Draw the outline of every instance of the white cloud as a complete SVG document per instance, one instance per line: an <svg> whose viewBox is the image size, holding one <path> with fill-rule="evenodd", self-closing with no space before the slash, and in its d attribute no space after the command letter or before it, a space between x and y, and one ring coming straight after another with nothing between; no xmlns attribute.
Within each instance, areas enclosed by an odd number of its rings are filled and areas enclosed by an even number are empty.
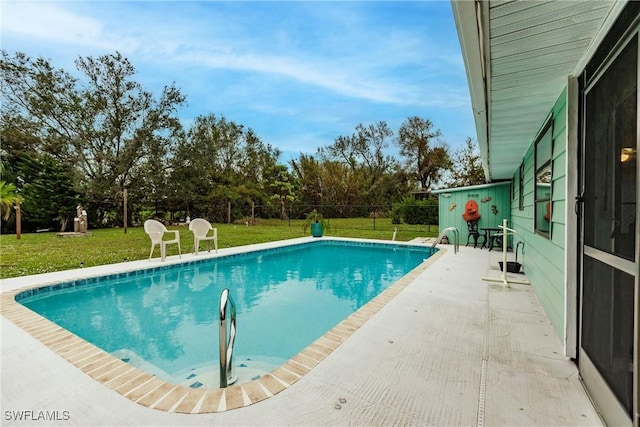
<svg viewBox="0 0 640 427"><path fill-rule="evenodd" d="M431 84L407 75L403 78L392 74L402 66L419 70L444 60L437 49L429 48L423 34L404 29L378 31L366 28L367 23L356 13L327 13L322 16L323 21L338 30L326 35L326 40L316 40L315 47L299 37L310 35L269 23L263 31L250 25L246 27L223 15L214 15L215 20L197 14L199 9L191 10L187 16L171 14L159 21L162 8L151 7L154 3L134 4L128 9L126 3L104 3L89 10L105 22L70 11L71 3L13 1L4 3L3 31L44 40L48 43L66 43L120 51L127 55L141 55L151 62L163 61L164 65L198 67L213 70L234 70L279 76L330 91L338 95L376 102L400 105L439 106L447 103L448 96L435 96L436 90L425 91ZM310 27L314 35L323 29ZM424 69L425 75L432 71ZM254 18L245 17L250 22Z"/></svg>
<svg viewBox="0 0 640 427"><path fill-rule="evenodd" d="M2 34L16 34L24 37L44 40L48 43L67 43L79 45L91 45L102 48L109 48L113 47L102 37L103 27L102 23L96 19L76 14L54 3L46 2L9 1L3 2L2 19Z"/></svg>
<svg viewBox="0 0 640 427"><path fill-rule="evenodd" d="M94 56L117 50L123 53L137 69L142 85L156 88L173 81L188 94L191 113L237 113L248 126L255 123L265 135L272 133L276 120L300 124L287 136L278 136L285 148L299 144L312 146L325 138L318 136L320 131L350 132L357 123L386 119L391 116L426 115L430 117L437 112L469 107L465 74L453 25L442 29L430 14L431 4L419 2L289 2L69 1L65 0L43 1L1 0L2 4L2 22L3 48L23 51L28 47L27 55L51 57L57 67L61 57Z"/></svg>
<svg viewBox="0 0 640 427"><path fill-rule="evenodd" d="M202 51L174 55L171 61L179 61L192 66L197 66L213 69L224 69L276 75L329 90L339 95L363 99L370 101L402 105L417 105L421 106L444 105L452 94L450 90L427 83L421 77L418 81L396 76L376 76L379 64L368 64L364 61L356 61L346 65L343 60L327 57L303 60L288 56L278 56L266 54L237 54L229 52L220 52L216 53ZM438 95L444 89L445 93Z"/></svg>

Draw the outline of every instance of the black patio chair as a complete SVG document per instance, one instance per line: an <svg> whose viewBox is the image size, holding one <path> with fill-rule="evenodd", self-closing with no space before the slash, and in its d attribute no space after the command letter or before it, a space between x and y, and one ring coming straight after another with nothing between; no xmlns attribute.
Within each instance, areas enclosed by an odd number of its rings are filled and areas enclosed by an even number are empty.
<svg viewBox="0 0 640 427"><path fill-rule="evenodd" d="M478 238L483 236L486 240L486 237L479 232L478 229L478 221L476 220L469 220L468 222L467 220L468 233L467 244L464 246L469 246L470 244L471 239L473 238L473 247L476 248L478 244Z"/></svg>

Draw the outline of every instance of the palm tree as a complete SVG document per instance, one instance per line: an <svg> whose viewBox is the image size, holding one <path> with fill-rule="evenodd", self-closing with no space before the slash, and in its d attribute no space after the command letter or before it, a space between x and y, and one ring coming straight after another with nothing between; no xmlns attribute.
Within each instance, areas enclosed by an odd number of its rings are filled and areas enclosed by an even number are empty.
<svg viewBox="0 0 640 427"><path fill-rule="evenodd" d="M3 214L3 218L5 221L9 219L14 203L18 203L22 202L23 198L16 192L16 188L14 184L8 183L4 181L0 181L0 209Z"/></svg>

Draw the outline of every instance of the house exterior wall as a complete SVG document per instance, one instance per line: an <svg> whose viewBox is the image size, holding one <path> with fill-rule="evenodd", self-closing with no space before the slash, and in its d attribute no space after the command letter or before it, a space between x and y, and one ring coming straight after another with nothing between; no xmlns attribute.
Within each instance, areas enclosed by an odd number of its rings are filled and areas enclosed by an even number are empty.
<svg viewBox="0 0 640 427"><path fill-rule="evenodd" d="M505 218L510 222L511 208L510 204L511 192L510 182L497 183L438 190L432 191L439 197L439 229L442 230L448 227L456 227L459 232L461 246L466 244L468 235L466 222L462 217L467 201L472 199L476 201L480 215L478 222L478 228L497 228ZM453 233L448 233L449 242L453 243Z"/></svg>
<svg viewBox="0 0 640 427"><path fill-rule="evenodd" d="M522 161L524 169L523 190L523 210L520 209L519 167L515 173L512 181L514 188L511 200L511 223L516 233L513 243L524 242L523 254L519 254L519 262L523 263L523 268L558 336L564 341L565 335L565 311L566 298L565 291L566 269L565 265L566 213L567 202L566 198L567 130L567 91L565 87L551 110L553 148L552 153L552 164L550 237L535 232L534 221L535 141L532 141ZM541 129L545 123L540 124Z"/></svg>

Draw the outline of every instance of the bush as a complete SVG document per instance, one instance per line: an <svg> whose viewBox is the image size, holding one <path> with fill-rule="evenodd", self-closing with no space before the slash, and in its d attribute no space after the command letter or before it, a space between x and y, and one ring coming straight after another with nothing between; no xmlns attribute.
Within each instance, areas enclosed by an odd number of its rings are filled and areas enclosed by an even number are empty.
<svg viewBox="0 0 640 427"><path fill-rule="evenodd" d="M405 198L401 203L394 207L393 218L393 222L397 221L398 224L401 217L406 224L422 224L427 225L438 224L438 202L435 200L416 200L413 198Z"/></svg>
<svg viewBox="0 0 640 427"><path fill-rule="evenodd" d="M391 214L392 216L392 224L400 224L402 219L402 216L401 211L399 207L394 207Z"/></svg>

